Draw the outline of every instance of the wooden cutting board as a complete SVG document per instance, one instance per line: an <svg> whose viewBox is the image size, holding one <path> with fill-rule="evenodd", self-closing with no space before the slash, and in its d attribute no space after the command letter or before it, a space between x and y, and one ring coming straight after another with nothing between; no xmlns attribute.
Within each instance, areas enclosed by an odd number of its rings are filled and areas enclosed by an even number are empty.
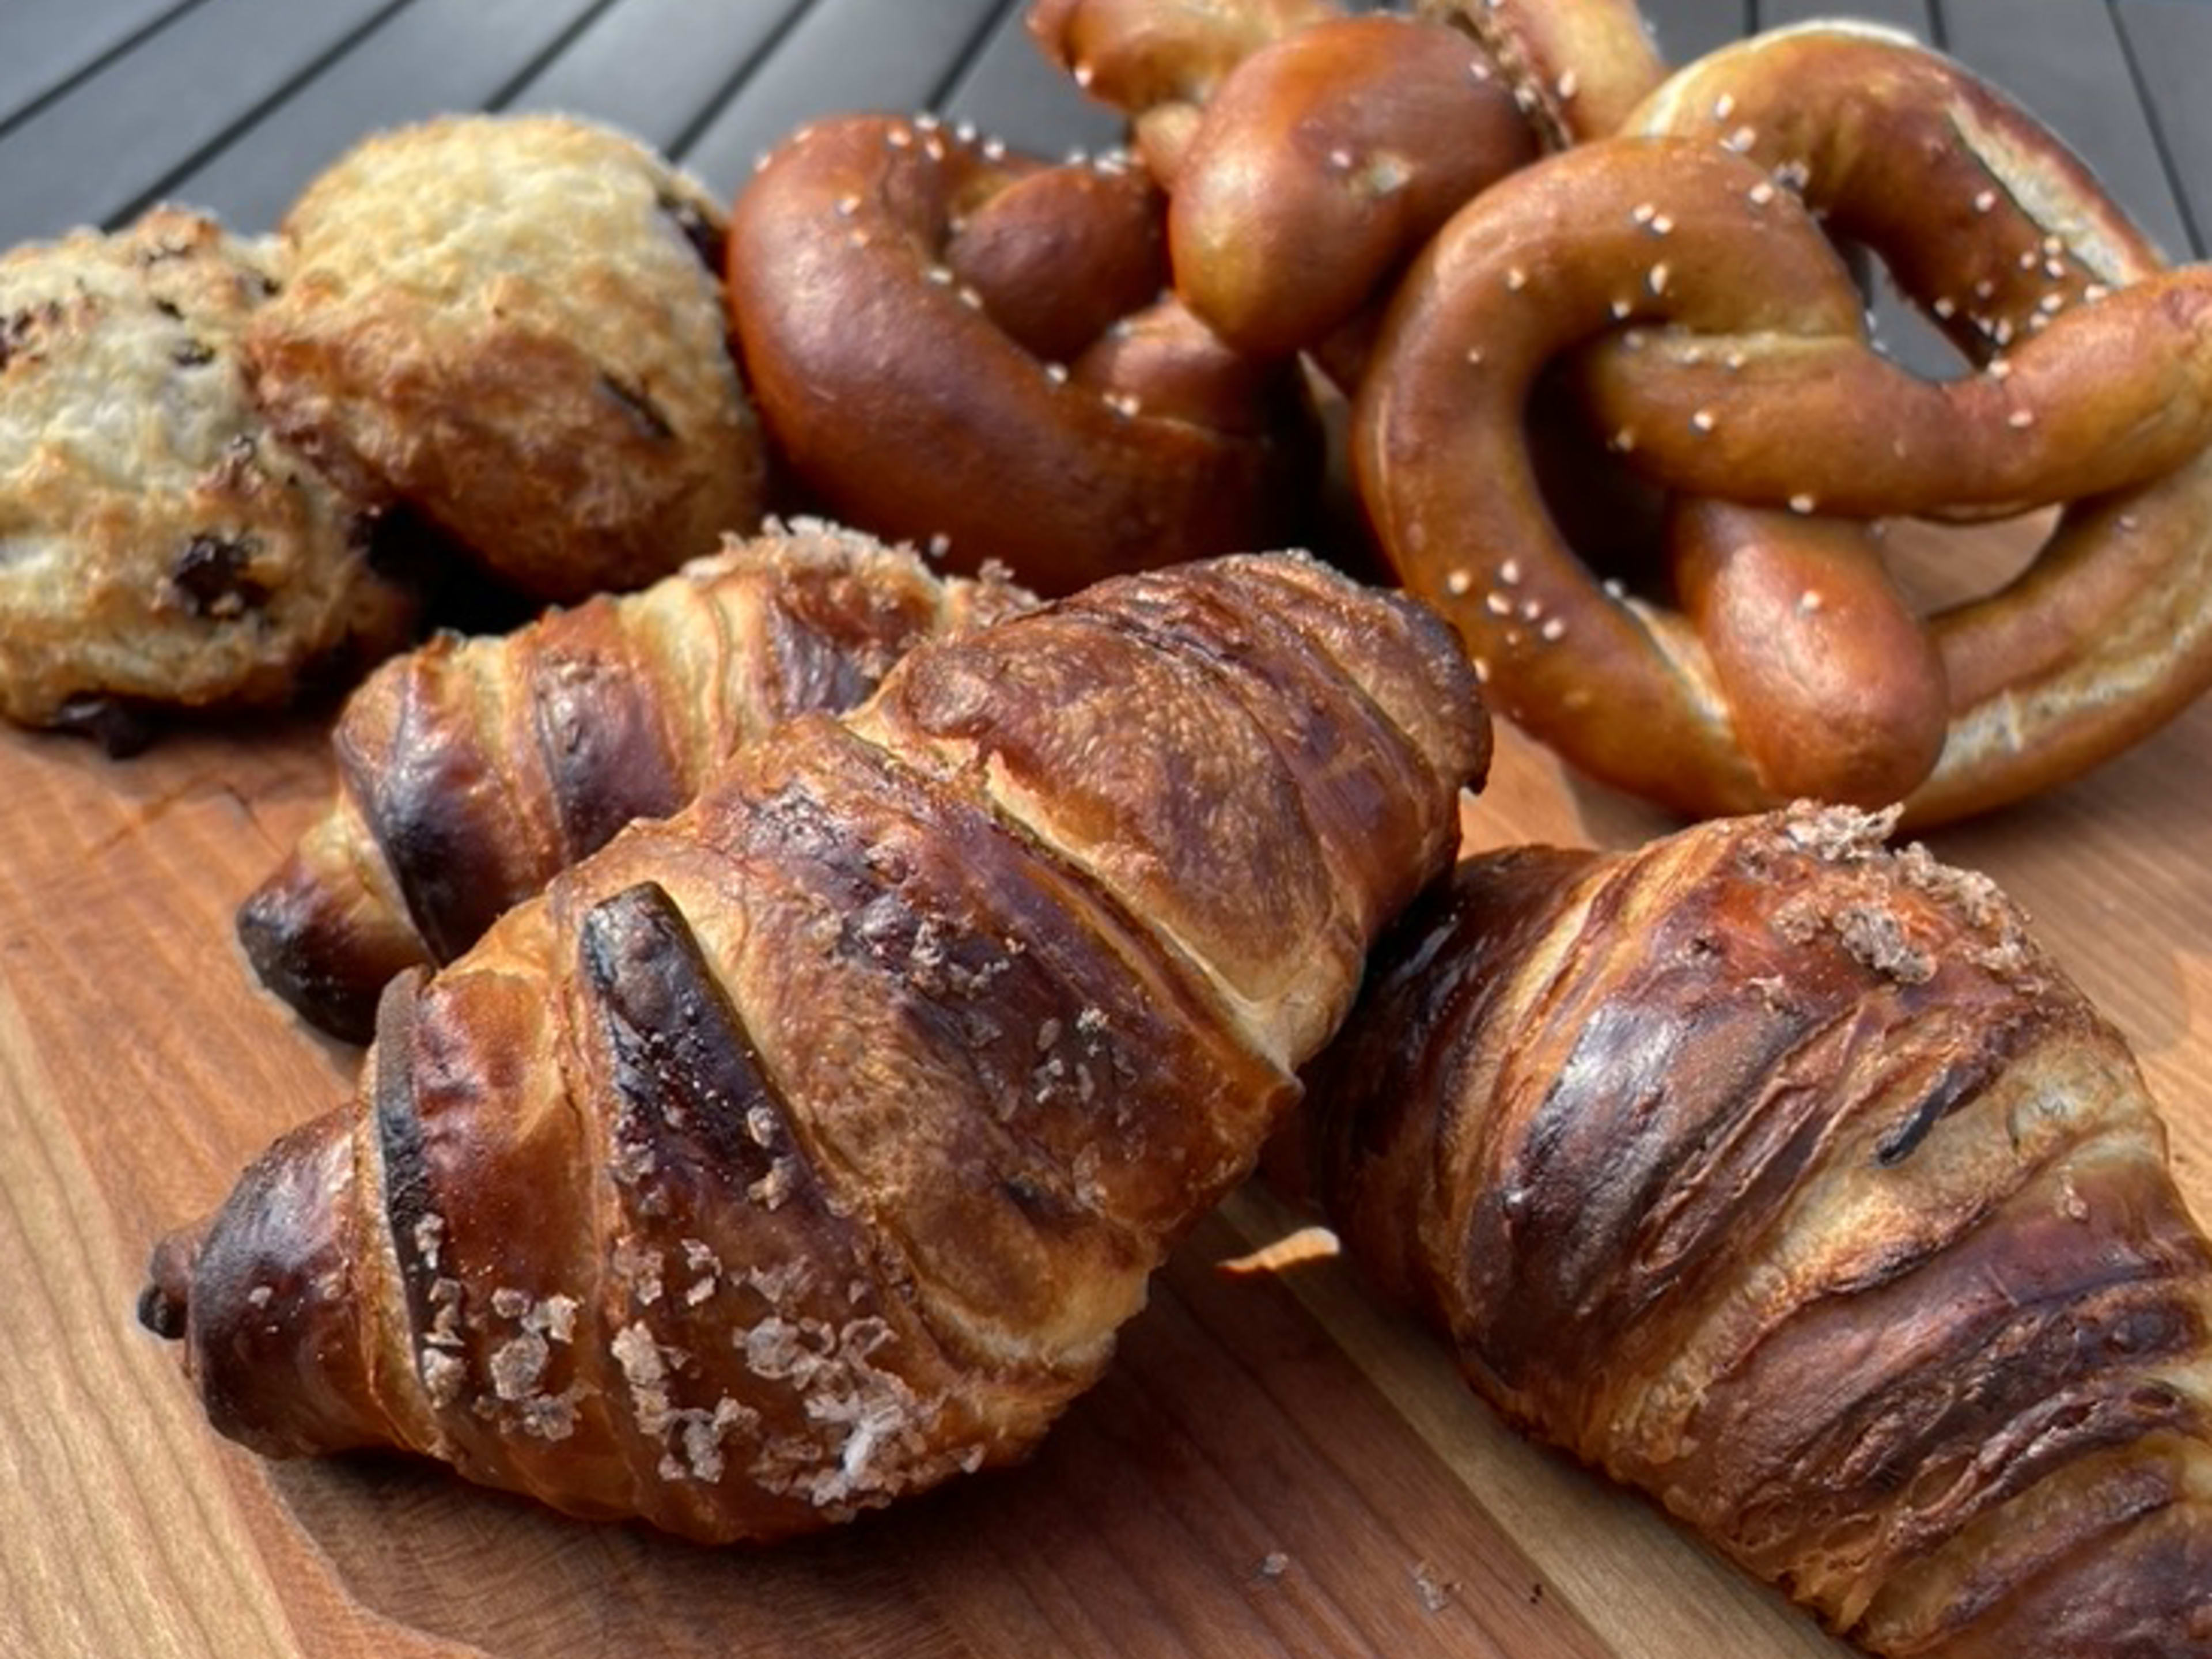
<svg viewBox="0 0 2212 1659"><path fill-rule="evenodd" d="M313 1038L250 983L230 938L230 912L319 808L329 781L320 731L302 726L179 739L120 763L70 740L0 732L0 1280L9 1297L0 1376L0 1655L20 1656L815 1655L1305 1655L1599 1659L1838 1656L1844 1650L1656 1514L1503 1431L1421 1333L1370 1305L1295 1216L1254 1189L1205 1224L1172 1265L1105 1382L1068 1415L1036 1459L793 1548L705 1552L632 1528L574 1524L407 1461L367 1457L270 1467L210 1433L175 1371L173 1351L138 1330L131 1310L150 1241L217 1200L242 1163L278 1131L349 1090L354 1054ZM2029 805L1930 838L1939 854L1990 872L2027 905L2058 957L2134 1041L2171 1119L2179 1174L2200 1215L2212 1216L2212 702L2089 780ZM1491 787L1467 815L1471 841L1628 843L1665 826L1632 802L1566 781L1552 761L1507 733Z"/></svg>

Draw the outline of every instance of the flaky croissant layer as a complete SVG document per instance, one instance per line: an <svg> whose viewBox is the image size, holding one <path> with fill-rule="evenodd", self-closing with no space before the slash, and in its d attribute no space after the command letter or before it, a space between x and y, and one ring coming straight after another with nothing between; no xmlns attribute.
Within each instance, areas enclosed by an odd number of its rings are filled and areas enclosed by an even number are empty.
<svg viewBox="0 0 2212 1659"><path fill-rule="evenodd" d="M262 981L318 1026L351 1041L367 1041L381 988L404 968L446 963L473 944L492 921L639 817L663 817L682 806L732 750L800 712L842 713L865 699L902 653L921 640L984 623L1034 604L1034 596L998 576L941 579L914 552L842 527L802 520L738 539L639 592L599 596L502 636L442 636L383 665L348 702L333 734L337 775L333 800L281 866L240 906L236 931Z"/></svg>
<svg viewBox="0 0 2212 1659"><path fill-rule="evenodd" d="M1237 558L1122 580L967 636L920 646L852 715L803 717L740 752L682 814L633 825L432 977L413 971L386 991L359 1097L264 1153L215 1218L158 1249L141 1316L177 1337L216 1427L274 1455L390 1443L582 1516L635 1516L711 1540L793 1534L1024 1450L1100 1368L1172 1241L1244 1172L1297 1091L1295 1072L1342 1019L1375 934L1452 855L1459 793L1486 765L1489 735L1469 670L1443 625L1419 607L1288 555Z"/></svg>
<svg viewBox="0 0 2212 1659"><path fill-rule="evenodd" d="M1881 845L1889 819L1840 808L1710 823L1621 856L1529 848L1472 860L1379 951L1373 988L1313 1074L1318 1176L1352 1255L1449 1332L1474 1388L1522 1425L1652 1495L1732 1557L1877 1655L2151 1659L2212 1654L2212 1250L2169 1176L2164 1131L2125 1043L2031 939L2021 915L1987 879Z"/></svg>

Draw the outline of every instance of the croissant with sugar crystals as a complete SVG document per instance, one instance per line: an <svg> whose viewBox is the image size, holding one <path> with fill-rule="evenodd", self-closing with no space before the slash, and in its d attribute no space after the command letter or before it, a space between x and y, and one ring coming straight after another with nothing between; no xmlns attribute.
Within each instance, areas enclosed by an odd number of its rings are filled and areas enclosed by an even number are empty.
<svg viewBox="0 0 2212 1659"><path fill-rule="evenodd" d="M1378 952L1372 989L1313 1076L1317 1177L1351 1255L1444 1330L1476 1391L1529 1431L1657 1498L1737 1563L1785 1589L1838 1632L1888 1659L2203 1655L2212 1650L2212 1251L2167 1170L2165 1133L2124 1042L2031 939L2019 914L1985 878L1880 846L1887 818L1839 808L1715 822L1620 856L1531 848L1474 858Z"/></svg>
<svg viewBox="0 0 2212 1659"><path fill-rule="evenodd" d="M216 1216L158 1248L140 1316L176 1338L215 1427L271 1455L393 1443L581 1516L636 1516L698 1540L767 1539L810 1529L978 1467L1018 1458L1100 1370L1166 1249L1252 1163L1350 1003L1372 938L1452 854L1460 792L1486 764L1489 732L1464 658L1430 613L1295 555L1242 556L1119 580L969 635L921 645L848 716L805 715L743 750L683 813L633 826L514 911L441 973L394 981L356 1101L289 1134L253 1164Z"/></svg>

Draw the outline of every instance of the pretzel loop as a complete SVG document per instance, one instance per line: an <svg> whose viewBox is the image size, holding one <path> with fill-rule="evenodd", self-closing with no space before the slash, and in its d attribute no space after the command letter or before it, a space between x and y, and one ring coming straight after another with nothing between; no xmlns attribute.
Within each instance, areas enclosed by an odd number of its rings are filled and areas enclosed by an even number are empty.
<svg viewBox="0 0 2212 1659"><path fill-rule="evenodd" d="M1904 289L1983 372L1940 385L1923 381L1850 341L1660 340L1632 357L1617 343L1591 355L1585 382L1607 427L1638 434L1634 465L1672 487L1779 506L1798 495L1850 515L1995 516L2123 488L2163 475L2212 441L2212 270L2169 270L2058 141L1960 67L1899 35L1860 26L1826 25L1776 32L1717 52L1674 76L1632 118L1627 131L1706 139L1747 155L1802 196L1835 234L1880 253Z"/></svg>
<svg viewBox="0 0 2212 1659"><path fill-rule="evenodd" d="M1980 372L1949 387L1928 387L1855 353L1831 354L1815 377L1782 360L1729 369L1723 342L1656 341L1632 358L1617 342L1592 355L1587 384L1606 419L1637 429L1638 462L1680 489L1728 483L1738 499L1770 500L1786 487L1842 512L1971 518L2045 502L2069 502L2026 572L1998 591L1927 619L1950 689L1949 738L1933 774L1906 801L1908 820L1930 823L1984 810L2067 780L2146 736L2212 684L2212 267L2172 268L2058 138L1960 65L1902 35L1866 26L1824 24L1772 32L1722 50L1676 74L1630 118L1630 131L1688 136L1744 153L1824 216L1832 232L1878 252L1899 284ZM1685 440L1683 410L1702 408L1728 428L1771 438L1774 456ZM1734 371L1746 382L1741 405L1717 382Z"/></svg>
<svg viewBox="0 0 2212 1659"><path fill-rule="evenodd" d="M1620 126L1636 106L1665 79L1666 69L1636 0L1417 0L1417 15L1451 22L1477 40L1510 80L1517 100L1553 147L1561 147L1609 135Z"/></svg>
<svg viewBox="0 0 2212 1659"><path fill-rule="evenodd" d="M1352 413L1353 462L1378 534L1403 580L1454 620L1503 709L1596 776L1687 811L1738 811L1796 792L1861 801L1892 799L1917 784L1942 743L1946 703L1940 666L1887 581L1867 527L1711 501L1677 514L1680 582L1719 634L1716 652L1686 618L1604 587L1566 547L1545 507L1532 463L1522 410L1546 366L1626 322L1666 323L1688 331L1800 338L1852 337L1863 324L1859 297L1840 258L1795 199L1769 189L1756 167L1711 145L1662 139L1610 141L1554 154L1498 184L1459 211L1415 263L1393 302ZM1825 663L1833 666L1808 698L1801 672ZM1820 699L1848 692L1847 709Z"/></svg>
<svg viewBox="0 0 2212 1659"><path fill-rule="evenodd" d="M728 276L732 321L769 431L781 457L821 509L875 534L935 548L961 569L1000 559L1038 590L1063 592L1121 571L1290 541L1313 488L1312 430L1303 386L1285 365L1260 365L1237 354L1158 294L1166 281L1161 197L1141 171L1115 159L1054 167L933 123L857 114L818 123L769 155L733 206Z"/></svg>
<svg viewBox="0 0 2212 1659"><path fill-rule="evenodd" d="M1465 200L1535 157L1536 137L1480 48L1457 31L1385 13L1319 22L1255 52L1224 78L1191 136L1174 181L1168 220L1170 256L1178 295L1225 338L1257 355L1279 356L1322 346L1375 301L1406 260Z"/></svg>

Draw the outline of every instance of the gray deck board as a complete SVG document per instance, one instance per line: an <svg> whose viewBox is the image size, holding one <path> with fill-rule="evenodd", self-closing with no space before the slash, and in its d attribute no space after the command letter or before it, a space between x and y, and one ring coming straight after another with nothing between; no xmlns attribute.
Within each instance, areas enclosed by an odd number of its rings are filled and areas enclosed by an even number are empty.
<svg viewBox="0 0 2212 1659"><path fill-rule="evenodd" d="M2212 4L2203 0L2119 0L2116 13L2131 64L2146 99L2146 106L2190 228L2197 257L2212 257Z"/></svg>
<svg viewBox="0 0 2212 1659"><path fill-rule="evenodd" d="M6 0L0 6L0 128L14 123L27 107L94 68L100 59L169 15L194 3L192 0Z"/></svg>
<svg viewBox="0 0 2212 1659"><path fill-rule="evenodd" d="M623 0L599 15L516 92L508 107L574 113L608 122L665 151L672 151L722 107L731 89L744 83L753 64L805 9L806 0Z"/></svg>
<svg viewBox="0 0 2212 1659"><path fill-rule="evenodd" d="M1838 5L1834 0L1756 0L1755 24L1760 29L1772 29L1840 15L1902 29L1924 43L1934 44L1938 38L1930 0L1851 0L1848 5Z"/></svg>
<svg viewBox="0 0 2212 1659"><path fill-rule="evenodd" d="M909 113L929 107L994 21L1001 0L932 0L927 4L886 5L882 0L815 0L742 84L736 97L679 153L678 159L716 192L732 196L760 157L810 118L831 112L878 111Z"/></svg>
<svg viewBox="0 0 2212 1659"><path fill-rule="evenodd" d="M2191 257L2192 246L2146 112L2139 100L2115 19L2107 7L2093 0L1943 0L1941 11L1948 50L2064 137L2169 257Z"/></svg>
<svg viewBox="0 0 2212 1659"><path fill-rule="evenodd" d="M1751 25L1751 0L1649 0L1640 8L1650 24L1662 58L1671 65L1684 65L1747 32Z"/></svg>
<svg viewBox="0 0 2212 1659"><path fill-rule="evenodd" d="M125 215L173 173L345 44L380 14L397 9L390 0L208 0L139 42L99 73L34 113L0 141L0 246L53 235L80 224L106 222Z"/></svg>
<svg viewBox="0 0 2212 1659"><path fill-rule="evenodd" d="M169 193L216 212L234 228L250 232L272 228L305 184L362 137L380 128L446 113L478 110L495 100L535 55L549 49L587 9L591 0L414 0L336 62L296 88L261 119L238 134L202 166L173 180Z"/></svg>

